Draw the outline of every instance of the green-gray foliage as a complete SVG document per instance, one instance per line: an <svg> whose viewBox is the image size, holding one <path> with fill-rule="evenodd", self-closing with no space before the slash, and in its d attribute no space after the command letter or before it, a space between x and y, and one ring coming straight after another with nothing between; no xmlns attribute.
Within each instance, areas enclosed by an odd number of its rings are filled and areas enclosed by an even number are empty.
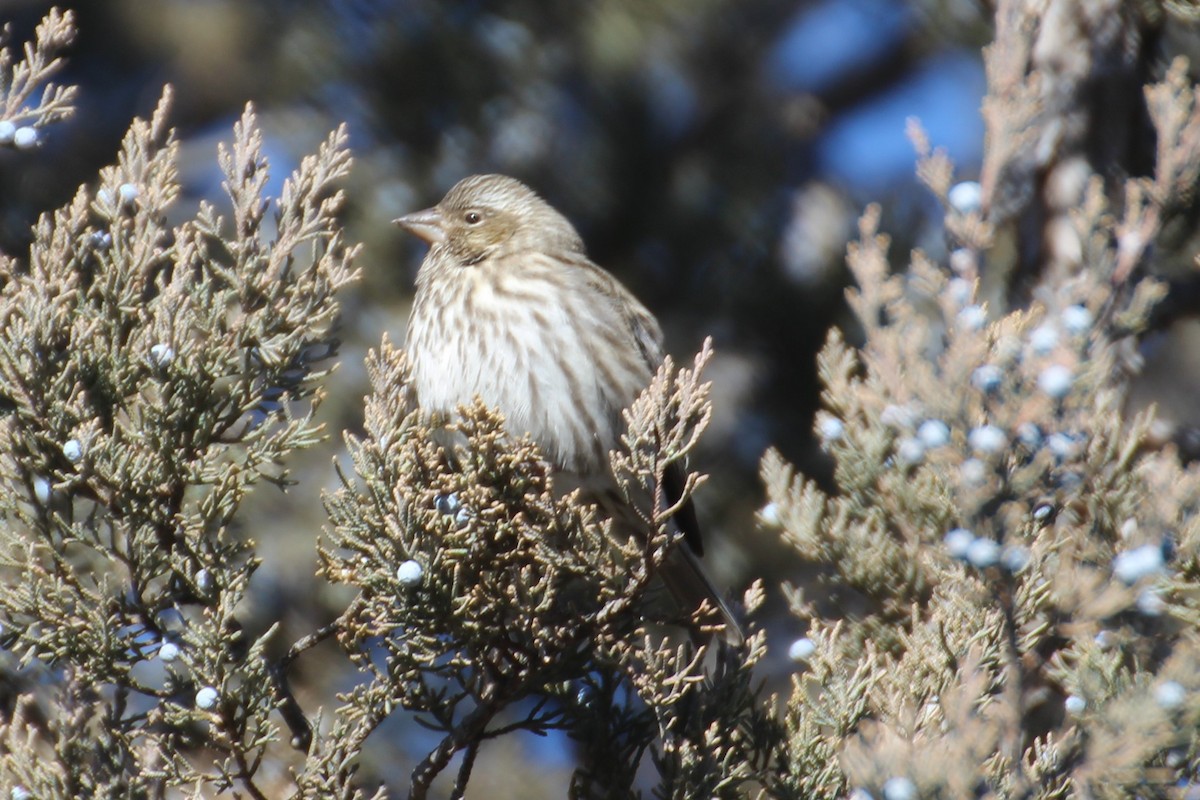
<svg viewBox="0 0 1200 800"><path fill-rule="evenodd" d="M912 124L920 178L946 206L949 269L917 251L896 271L872 206L848 255L860 345L834 331L818 359L825 407L815 426L835 469L825 490L772 450L762 460L768 503L758 521L816 570L814 581L782 588L807 637L795 643L789 695L768 698L757 681L769 651L753 617L771 588L756 582L744 596L752 632L744 648L708 640L656 604L655 572L676 544L668 507L639 508L645 530L632 531L561 489L536 448L480 402L442 420L413 407L404 352L386 342L370 356L364 431L344 436L349 454L325 500L328 523L315 557L321 578L351 598L337 619L289 645L242 624L260 551L238 522L246 496L263 482L289 487L289 459L325 438L314 415L336 354L337 292L357 278L337 217L349 158L342 128L301 164L274 200L264 196L269 170L250 108L218 155L230 212L203 202L191 218L179 207L178 144L169 126L170 89L148 121L134 121L115 164L36 225L27 257L0 256L0 787L15 797L362 797L364 749L390 717L406 714L437 733L409 779L408 796L465 795L480 749L522 733L565 732L578 746L570 797L1174 797L1197 778L1200 478L1156 432L1154 411L1129 412L1137 340L1169 285L1152 276L1163 231L1183 217L1200 172L1200 102L1181 60L1145 90L1157 145L1154 173L1130 178L1086 160L1083 94L1122 36L1134 41L1145 16L1089 29L1106 4L1063 1L1054 13L1001 1L984 112L990 135L976 209L951 203L954 167ZM707 343L688 369L667 362L632 408L612 469L628 498L659 496L667 466L686 462L710 418ZM51 12L20 60L0 55L1 118L28 129L16 146L35 159L36 131L69 115L74 90L46 84L75 33L71 15ZM317 702L292 688L293 667L330 638L349 681ZM1023 261L1030 229L1040 230L1035 269ZM703 482L691 472L685 497Z"/></svg>

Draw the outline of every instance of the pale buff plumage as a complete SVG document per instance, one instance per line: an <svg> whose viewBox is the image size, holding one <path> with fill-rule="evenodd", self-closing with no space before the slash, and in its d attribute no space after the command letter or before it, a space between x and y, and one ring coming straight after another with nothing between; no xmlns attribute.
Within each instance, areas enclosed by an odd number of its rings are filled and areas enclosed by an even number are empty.
<svg viewBox="0 0 1200 800"><path fill-rule="evenodd" d="M663 359L662 334L655 318L622 284L587 258L581 239L569 221L520 181L500 175L479 175L462 180L434 207L396 220L432 246L421 267L406 340L418 402L425 410L449 413L479 397L502 413L511 432L529 433L549 459L564 472L578 479L611 483L607 453L616 446L623 426L622 411L637 397ZM699 532L690 503L679 522L691 550L683 547L663 568L663 579L678 601L690 610L707 598L722 611L729 640L740 641L740 630L694 558L701 550Z"/></svg>

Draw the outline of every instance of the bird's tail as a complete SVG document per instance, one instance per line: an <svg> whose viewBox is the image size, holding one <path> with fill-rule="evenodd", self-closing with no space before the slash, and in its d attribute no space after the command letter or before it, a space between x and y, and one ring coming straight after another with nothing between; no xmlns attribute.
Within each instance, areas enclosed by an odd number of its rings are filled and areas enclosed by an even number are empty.
<svg viewBox="0 0 1200 800"><path fill-rule="evenodd" d="M700 619L703 629L717 628L725 642L732 646L741 646L745 640L745 634L733 612L704 571L697 557L683 542L671 552L660 568L659 574L672 598L688 613L694 613L706 600L708 612Z"/></svg>

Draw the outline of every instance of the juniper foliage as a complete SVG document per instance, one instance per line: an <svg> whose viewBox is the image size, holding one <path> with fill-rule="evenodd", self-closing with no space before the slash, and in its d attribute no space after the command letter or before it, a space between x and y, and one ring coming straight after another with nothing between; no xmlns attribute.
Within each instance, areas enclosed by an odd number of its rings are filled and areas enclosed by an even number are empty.
<svg viewBox="0 0 1200 800"><path fill-rule="evenodd" d="M857 328L830 334L819 361L825 409L815 423L834 470L826 490L771 450L761 464L768 502L758 524L814 567L815 581L784 587L798 633L786 697L766 696L768 641L756 618L771 587L756 581L743 597L752 632L744 649L684 637L687 622L656 604L654 572L677 543L666 504L643 509L643 534L617 533L598 511L559 489L538 450L481 403L442 420L413 407L404 352L386 341L367 358L371 384L362 432L347 435L316 559L320 579L349 591L339 618L289 645L242 624L260 550L238 523L247 496L265 482L287 489L291 459L325 437L314 416L336 354L337 293L357 278L338 218L349 160L342 128L301 164L275 199L265 197L269 169L250 107L218 154L230 211L182 209L168 88L150 119L134 121L114 165L37 223L28 256L0 255L0 686L0 785L16 797L365 797L368 745L394 717L414 718L435 733L404 786L381 786L374 796L465 796L481 752L523 734L566 734L577 750L569 797L1181 797L1196 783L1200 682L1197 624L1200 482L1169 411L1134 405L1147 335L1178 323L1168 312L1199 248L1188 236L1200 173L1200 98L1188 63L1154 64L1145 45L1158 24L1186 16L1184 4L1001 0L988 63L987 153L978 185L958 189L954 166L912 122L918 176L945 206L946 259L917 252L898 265L872 205L846 258L857 287L847 295ZM667 466L687 463L711 415L708 342L689 366L666 363L626 416L629 431L610 462L628 497L659 497ZM72 111L73 88L49 85L75 32L71 14L51 11L20 58L0 53L0 98L20 150ZM294 690L295 665L334 638L343 694L317 697ZM1153 154L1145 169L1122 159L1139 145ZM1105 100L1143 114L1105 116ZM690 471L685 497L704 483Z"/></svg>
<svg viewBox="0 0 1200 800"><path fill-rule="evenodd" d="M336 715L343 731L331 741L359 743L382 721L384 709L400 705L444 737L413 772L410 797L426 797L433 780L461 750L463 755L452 794L464 794L477 750L486 740L517 732L567 731L585 754L571 786L571 797L637 796L633 780L647 759L660 773L659 797L732 796L743 786L766 784L782 732L751 687L751 668L766 651L760 632L744 655L722 644L673 643L647 626L643 615L655 572L675 543L669 508L646 509L649 536L619 535L574 493L556 494L547 464L530 440L511 438L497 413L477 403L446 424L412 409L405 354L386 343L368 359L373 391L367 402L366 437L347 440L355 471L327 501L331 524L329 541L322 551L322 571L329 579L357 586L359 594L337 626L342 644L370 681L355 688ZM628 413L624 447L612 457L614 473L630 497L660 495L666 467L687 458L709 418L708 387L699 376L712 351L705 346L690 369L675 370L669 359ZM701 481L693 473L685 483L685 500ZM448 458L446 430L460 444Z"/></svg>
<svg viewBox="0 0 1200 800"><path fill-rule="evenodd" d="M251 636L242 631L236 612L257 564L253 543L232 528L242 500L259 483L287 484L286 457L323 437L314 419L334 342L335 292L355 278L334 216L342 199L332 185L349 169L345 130L338 131L286 181L276 206L262 194L269 175L254 114L249 106L218 156L232 213L228 220L204 202L194 217L172 227L167 221L178 201L177 142L169 126L169 88L150 119L133 122L116 162L63 207L39 219L28 258L0 257L0 377L3 411L0 421L0 566L6 578L0 601L6 674L17 695L4 721L0 782L40 797L161 797L165 787L250 785L278 728L268 719L275 701L264 649L272 631ZM71 16L52 11L6 82L5 108L24 101L57 64L52 53L72 38ZM67 114L72 90L48 87L40 107L21 112L42 125ZM190 757L199 747L210 755L202 761Z"/></svg>

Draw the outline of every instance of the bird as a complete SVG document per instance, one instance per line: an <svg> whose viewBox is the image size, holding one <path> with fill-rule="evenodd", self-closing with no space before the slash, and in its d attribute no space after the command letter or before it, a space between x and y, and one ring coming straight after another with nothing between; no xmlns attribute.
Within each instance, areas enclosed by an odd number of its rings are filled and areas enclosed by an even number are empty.
<svg viewBox="0 0 1200 800"><path fill-rule="evenodd" d="M611 511L613 497L618 494L607 454L619 445L624 411L647 385L665 358L662 330L653 314L615 277L589 259L582 239L570 221L528 186L513 177L484 173L459 180L435 206L396 218L394 222L430 246L416 276L416 289L405 340L417 405L427 412L449 414L478 398L502 413L508 433L529 435L559 474L580 479L580 485L607 486L611 491L592 492L599 508ZM672 549L658 574L680 609L691 614L707 599L712 622L729 644L740 645L745 636L734 614L699 564L704 544L690 498L674 519L684 541ZM677 500L685 484L677 464L672 466L662 487L671 503Z"/></svg>

